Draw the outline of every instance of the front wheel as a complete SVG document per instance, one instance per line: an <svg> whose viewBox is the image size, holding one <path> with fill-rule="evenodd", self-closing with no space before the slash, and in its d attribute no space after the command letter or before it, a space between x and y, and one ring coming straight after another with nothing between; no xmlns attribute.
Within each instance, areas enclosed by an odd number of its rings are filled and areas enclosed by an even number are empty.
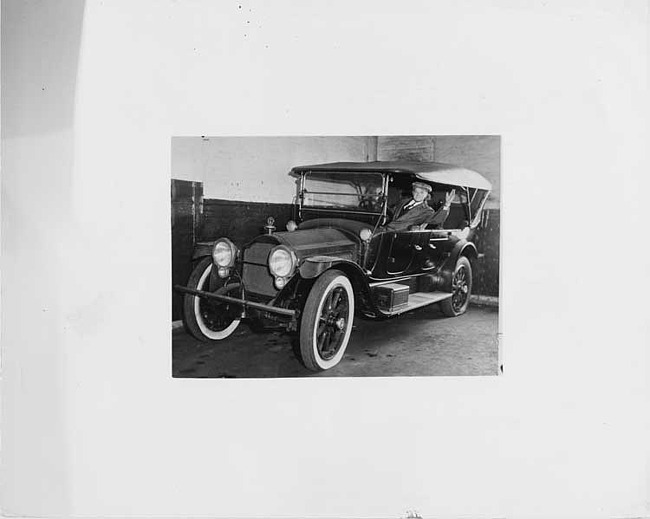
<svg viewBox="0 0 650 519"><path fill-rule="evenodd" d="M232 334L241 322L241 307L238 305L187 294L184 296L183 319L186 329L197 339L207 342L215 342L224 339ZM187 284L188 288L204 291L209 291L209 284L212 267L212 257L207 257L200 261L191 274ZM217 294L233 297L240 297L242 286L238 283L225 284L213 292Z"/></svg>
<svg viewBox="0 0 650 519"><path fill-rule="evenodd" d="M344 355L349 339L352 328L354 313L354 294L352 286L349 280L341 271L331 270L324 273L314 284L307 298L302 317L300 331L300 357L305 366L312 371L320 371L329 369L337 365Z"/></svg>
<svg viewBox="0 0 650 519"><path fill-rule="evenodd" d="M458 260L455 267L452 279L452 297L444 300L440 304L443 314L449 317L453 317L461 315L467 310L471 293L472 285L472 270L470 262L467 257L461 256Z"/></svg>

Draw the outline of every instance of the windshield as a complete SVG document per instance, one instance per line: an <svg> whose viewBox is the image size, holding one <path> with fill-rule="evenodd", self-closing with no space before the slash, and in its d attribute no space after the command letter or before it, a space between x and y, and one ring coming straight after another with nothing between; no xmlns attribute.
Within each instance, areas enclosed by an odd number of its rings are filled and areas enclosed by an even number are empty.
<svg viewBox="0 0 650 519"><path fill-rule="evenodd" d="M327 209L362 210L366 212L381 212L383 200L382 187L382 174L376 173L306 172L304 176L303 195L302 202L304 207L311 207Z"/></svg>

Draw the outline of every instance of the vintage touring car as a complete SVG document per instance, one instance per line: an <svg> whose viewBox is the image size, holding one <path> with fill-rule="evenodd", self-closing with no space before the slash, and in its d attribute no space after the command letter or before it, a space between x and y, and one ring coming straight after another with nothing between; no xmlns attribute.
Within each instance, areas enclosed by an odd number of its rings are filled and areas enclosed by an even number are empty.
<svg viewBox="0 0 650 519"><path fill-rule="evenodd" d="M175 286L177 290L184 293L184 323L187 330L201 341L220 341L230 336L244 318L260 325L279 324L294 333L296 354L308 369L318 371L335 367L343 357L351 334L355 314L376 319L389 318L423 306L438 303L445 316L458 316L466 311L472 287L472 271L478 252L471 239L481 220L481 212L491 189L490 183L477 172L462 167L430 162L341 162L295 167L289 173L296 178L297 190L294 217L282 232L275 232L273 217L268 219L265 232L246 244L235 244L227 236L200 246L194 257L202 257L190 276L187 286ZM400 230L392 230L390 208L410 195L412 182L424 183L432 188L427 202L434 210L444 203L443 219L436 211L436 219Z"/></svg>

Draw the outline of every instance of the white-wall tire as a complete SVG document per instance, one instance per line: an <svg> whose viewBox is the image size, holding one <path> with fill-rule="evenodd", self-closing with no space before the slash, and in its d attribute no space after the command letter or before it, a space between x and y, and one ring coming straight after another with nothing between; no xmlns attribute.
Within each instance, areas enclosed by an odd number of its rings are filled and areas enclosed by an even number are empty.
<svg viewBox="0 0 650 519"><path fill-rule="evenodd" d="M301 360L307 368L313 371L320 371L329 369L337 365L343 357L348 344L353 324L355 303L353 288L348 278L341 272L337 270L330 270L321 275L312 288L308 296L303 312L300 329L300 350Z"/></svg>
<svg viewBox="0 0 650 519"><path fill-rule="evenodd" d="M219 341L229 337L239 325L241 321L240 315L241 309L226 303L220 303L186 293L184 299L183 318L186 329L197 339L208 342ZM209 283L212 266L212 260L210 256L201 260L192 273L188 281L187 287L197 290L209 291ZM238 297L240 290L240 284L232 284L220 288L214 293ZM210 317L220 321L217 325Z"/></svg>

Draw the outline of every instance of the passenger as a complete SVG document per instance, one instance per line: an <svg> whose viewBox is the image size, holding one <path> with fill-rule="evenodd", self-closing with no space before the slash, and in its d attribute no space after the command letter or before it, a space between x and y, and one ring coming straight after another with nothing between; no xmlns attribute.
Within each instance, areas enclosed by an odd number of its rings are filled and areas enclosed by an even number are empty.
<svg viewBox="0 0 650 519"><path fill-rule="evenodd" d="M423 224L427 224L431 223L437 226L441 226L449 213L449 207L456 191L453 190L446 194L446 200L444 206L437 211L435 211L428 205L427 201L430 197L430 193L432 189L430 185L420 182L412 182L412 198L403 200L396 205L391 222L384 226L380 231L397 231L415 228Z"/></svg>

